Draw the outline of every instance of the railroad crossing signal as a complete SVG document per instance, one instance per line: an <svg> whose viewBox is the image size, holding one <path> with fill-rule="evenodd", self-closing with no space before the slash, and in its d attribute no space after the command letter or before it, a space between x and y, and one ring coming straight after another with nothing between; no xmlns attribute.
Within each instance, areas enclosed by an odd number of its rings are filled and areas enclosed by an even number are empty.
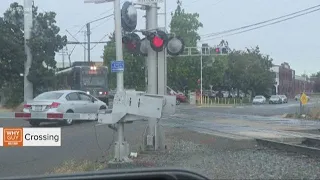
<svg viewBox="0 0 320 180"><path fill-rule="evenodd" d="M300 100L302 104L303 105L307 104L308 100L308 98L306 94L305 93L301 93L303 94L301 95Z"/></svg>

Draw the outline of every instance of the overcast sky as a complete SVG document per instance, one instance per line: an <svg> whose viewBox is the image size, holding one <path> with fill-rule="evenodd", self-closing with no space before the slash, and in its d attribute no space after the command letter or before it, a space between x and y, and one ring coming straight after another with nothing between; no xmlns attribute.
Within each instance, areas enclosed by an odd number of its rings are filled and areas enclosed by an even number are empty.
<svg viewBox="0 0 320 180"><path fill-rule="evenodd" d="M212 45L216 45L223 39L227 40L231 49L242 49L259 45L262 53L270 55L274 60L275 65L284 62L288 62L292 69L296 69L296 74L301 74L305 72L309 74L320 70L320 57L319 53L320 45L320 24L317 23L319 19L320 11L301 16L278 24L231 36L213 39L205 38L204 42ZM198 31L200 35L218 32L252 24L258 22L287 14L320 4L320 0L182 0L184 9L188 12L198 12L200 15L200 21L204 24L203 28ZM95 4L84 4L84 0L34 0L35 3L41 12L46 11L53 11L57 13L57 23L61 30L61 34L67 35L69 41L76 41L65 31L67 30L74 35L89 21L106 16L113 13L113 3ZM106 35L112 32L115 24L112 17L91 24L91 41L104 41L108 40ZM101 57L103 53L103 44L98 44L91 52L91 61L102 61ZM77 45L71 56L72 61L84 60L84 49L82 45ZM167 1L167 23L169 24L171 18L169 13L174 10L176 6L176 0ZM2 14L14 0L0 0L0 13ZM145 21L143 17L144 11L138 10L139 16L138 28L144 28ZM75 36L78 41L84 41L84 32L80 32ZM164 15L159 15L159 26L164 26ZM67 45L69 53L73 49L74 45ZM61 61L63 56L57 55L56 60ZM158 11L164 12L163 5L159 4L162 8ZM23 0L16 1L23 4Z"/></svg>

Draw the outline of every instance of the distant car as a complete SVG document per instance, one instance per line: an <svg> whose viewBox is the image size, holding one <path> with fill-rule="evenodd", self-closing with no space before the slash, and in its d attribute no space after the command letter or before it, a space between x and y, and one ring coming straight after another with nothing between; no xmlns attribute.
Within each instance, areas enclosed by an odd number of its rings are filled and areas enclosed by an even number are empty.
<svg viewBox="0 0 320 180"><path fill-rule="evenodd" d="M178 105L182 102L187 102L187 97L182 93L178 93L174 95L176 96L176 105Z"/></svg>
<svg viewBox="0 0 320 180"><path fill-rule="evenodd" d="M282 102L282 100L280 96L278 95L272 95L269 100L269 104L281 104Z"/></svg>
<svg viewBox="0 0 320 180"><path fill-rule="evenodd" d="M288 99L286 95L279 95L282 101L282 103L288 103Z"/></svg>
<svg viewBox="0 0 320 180"><path fill-rule="evenodd" d="M264 96L260 95L256 96L255 96L252 102L254 104L265 104L266 102L266 98Z"/></svg>
<svg viewBox="0 0 320 180"><path fill-rule="evenodd" d="M90 95L85 92L76 90L60 90L58 91L51 91L43 93L39 95L32 100L27 102L24 106L23 112L28 113L36 112L45 113L97 113L100 111L106 111L108 107L107 104ZM28 119L31 126L39 126L41 122L62 122L67 125L71 125L74 121L71 119L60 120L48 119Z"/></svg>

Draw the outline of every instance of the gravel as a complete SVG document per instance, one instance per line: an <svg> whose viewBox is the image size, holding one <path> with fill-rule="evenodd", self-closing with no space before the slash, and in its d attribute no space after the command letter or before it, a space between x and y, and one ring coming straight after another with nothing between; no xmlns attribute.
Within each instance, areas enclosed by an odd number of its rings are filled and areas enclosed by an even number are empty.
<svg viewBox="0 0 320 180"><path fill-rule="evenodd" d="M260 147L256 147L248 149L228 149L222 148L227 144L213 140L216 138L207 138L211 135L206 135L197 133L182 129L170 128L165 128L167 136L166 140L168 148L167 152L155 154L140 154L136 160L135 158L136 165L150 167L171 167L186 168L207 176L212 179L296 179L320 179L320 163L319 159L315 159L305 156L278 151ZM232 141L227 142L232 144Z"/></svg>

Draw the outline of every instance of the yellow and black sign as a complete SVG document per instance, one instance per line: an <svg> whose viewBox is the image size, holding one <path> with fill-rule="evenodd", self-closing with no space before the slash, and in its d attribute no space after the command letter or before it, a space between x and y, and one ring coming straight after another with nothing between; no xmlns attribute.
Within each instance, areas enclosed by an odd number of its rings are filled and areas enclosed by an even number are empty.
<svg viewBox="0 0 320 180"><path fill-rule="evenodd" d="M303 92L300 98L300 100L303 105L307 104L308 100L308 98L306 94L304 93Z"/></svg>

